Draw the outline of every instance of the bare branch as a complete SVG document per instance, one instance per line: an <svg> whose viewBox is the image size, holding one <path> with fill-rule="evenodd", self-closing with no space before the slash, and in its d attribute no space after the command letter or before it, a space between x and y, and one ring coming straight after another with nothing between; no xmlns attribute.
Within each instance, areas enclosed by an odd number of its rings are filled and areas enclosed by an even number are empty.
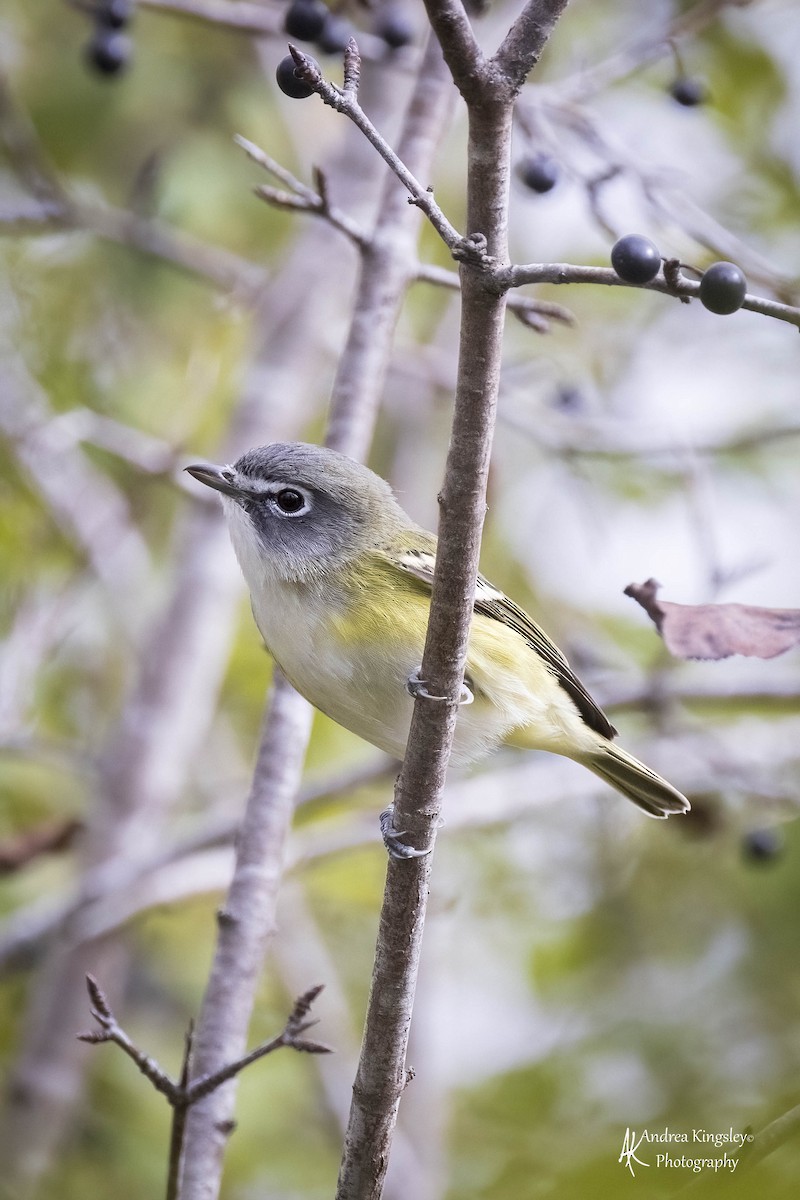
<svg viewBox="0 0 800 1200"><path fill-rule="evenodd" d="M264 722L254 777L237 846L236 870L223 907L218 911L218 935L213 965L197 1027L192 1080L210 1076L241 1057L266 939L271 931L295 796L311 726L311 708L278 674ZM209 1195L208 1180L219 1176L225 1144L232 1128L233 1090L224 1086L199 1101L189 1117L181 1181L182 1193L188 1200Z"/></svg>
<svg viewBox="0 0 800 1200"><path fill-rule="evenodd" d="M614 240L627 230L617 225L611 213L605 214L600 203L604 185L613 179L626 177L638 187L655 220L667 227L676 225L711 254L737 263L749 278L771 288L783 301L790 300L797 286L792 276L705 211L686 193L673 166L648 165L615 133L606 128L596 113L564 97L557 84L530 91L516 109L516 121L529 138L540 144L545 131L548 141L565 155L565 137L572 133L599 163L599 168L577 171L586 188L588 201L597 223Z"/></svg>
<svg viewBox="0 0 800 1200"><path fill-rule="evenodd" d="M362 254L362 268L358 292L346 344L338 366L332 390L327 444L354 457L365 458L391 358L391 345L401 305L413 277L420 221L390 174L385 176L380 198L378 217L368 245ZM398 140L398 156L417 175L430 169L443 131L447 128L455 95L451 79L435 37L430 37L423 53Z"/></svg>
<svg viewBox="0 0 800 1200"><path fill-rule="evenodd" d="M440 504L440 533L431 609L421 675L429 693L446 701L435 705L419 696L415 703L406 756L395 790L395 828L405 831L409 845L429 853L409 860L389 859L369 1005L337 1191L337 1200L376 1200L380 1195L400 1099L406 1080L405 1057L422 940L434 840L462 685L485 504L487 475L499 378L505 296L486 289L481 267L462 263L462 327L454 419ZM472 108L470 116L469 228L484 230L490 253L503 263L507 260L506 228L511 112L511 103Z"/></svg>
<svg viewBox="0 0 800 1200"><path fill-rule="evenodd" d="M6 356L7 365L0 401L0 428L9 440L33 487L46 504L53 519L81 549L119 609L121 628L129 635L142 626L142 605L136 595L148 573L150 564L149 550L133 521L126 498L106 474L102 472L75 446L69 454L64 453L64 441L44 391L28 371L19 354L9 345Z"/></svg>
<svg viewBox="0 0 800 1200"><path fill-rule="evenodd" d="M549 332L549 320L553 320L569 326L575 325L575 317L569 309L554 302L516 295L512 291L507 298L507 307L523 323L540 332ZM443 287L452 290L461 290L461 280L456 272L430 264L418 264L415 277L416 281Z"/></svg>
<svg viewBox="0 0 800 1200"><path fill-rule="evenodd" d="M443 54L456 85L464 98L475 97L485 85L486 61L475 37L469 17L461 0L424 0L429 20L442 48Z"/></svg>
<svg viewBox="0 0 800 1200"><path fill-rule="evenodd" d="M254 189L256 195L275 207L321 216L363 251L372 246L372 240L365 230L346 214L329 203L325 175L315 168L317 191L311 189L264 151L238 134L233 139L244 149L247 155L291 190L286 192L262 185ZM549 332L549 318L568 325L574 324L574 317L568 309L555 303L526 297L509 296L508 307L520 321L539 332ZM416 267L415 280L460 291L461 283L457 273L434 265L421 263Z"/></svg>
<svg viewBox="0 0 800 1200"><path fill-rule="evenodd" d="M800 436L800 422L744 430L727 437L709 437L679 440L669 433L661 439L649 433L603 419L599 420L566 418L556 413L539 414L533 422L521 408L517 413L506 408L499 416L499 420L529 437L553 453L567 456L657 458L735 454L776 443L780 445L787 439Z"/></svg>
<svg viewBox="0 0 800 1200"><path fill-rule="evenodd" d="M180 1093L178 1088L155 1060L144 1054L132 1041L119 1025L103 992L96 980L91 974L87 974L86 979L87 987L93 1007L92 1014L100 1027L98 1031L78 1035L78 1040L92 1044L112 1042L121 1048L132 1060L141 1072L153 1085L155 1089L165 1095L170 1104L174 1105L180 1102Z"/></svg>
<svg viewBox="0 0 800 1200"><path fill-rule="evenodd" d="M106 206L73 202L70 211L70 225L112 242L127 246L149 256L166 261L190 274L209 280L222 289L233 292L245 301L252 301L261 293L267 280L264 270L229 251L216 247L153 218L145 218L131 212Z"/></svg>
<svg viewBox="0 0 800 1200"><path fill-rule="evenodd" d="M194 1104L233 1078L249 1065L282 1047L289 1047L301 1052L315 1054L333 1053L333 1048L325 1044L302 1038L300 1035L316 1024L316 1020L305 1020L313 1002L322 991L324 985L316 985L305 993L297 1000L284 1028L280 1034L257 1047L252 1051L210 1075L193 1079L186 1089L184 1100L185 1105Z"/></svg>
<svg viewBox="0 0 800 1200"><path fill-rule="evenodd" d="M743 1147L739 1162L743 1170L750 1169L792 1138L796 1136L800 1128L800 1103L752 1135L752 1140Z"/></svg>
<svg viewBox="0 0 800 1200"><path fill-rule="evenodd" d="M173 1106L168 1163L167 1183L165 1200L178 1200L179 1194L180 1168L185 1134L187 1107L183 1105ZM184 1049L178 1086L184 1093L188 1084L194 1036L194 1022L190 1021L184 1039Z"/></svg>
<svg viewBox="0 0 800 1200"><path fill-rule="evenodd" d="M301 184L302 192L288 193L263 185L255 187L254 191L257 196L275 207L297 211L324 218L333 228L342 233L361 251L369 245L369 235L355 221L342 211L330 205L327 193L325 177L321 172L317 172L317 178L320 190L316 193Z"/></svg>
<svg viewBox="0 0 800 1200"><path fill-rule="evenodd" d="M57 852L69 848L82 828L81 823L75 819L63 818L42 823L12 838L6 838L0 841L0 875L5 875L19 870L44 854Z"/></svg>
<svg viewBox="0 0 800 1200"><path fill-rule="evenodd" d="M249 1065L282 1047L288 1047L301 1052L319 1054L332 1052L331 1047L305 1039L301 1035L318 1022L306 1019L313 1003L323 989L323 985L314 986L297 999L283 1029L279 1035L211 1075L201 1077L188 1082L189 1064L193 1042L193 1030L187 1035L180 1082L174 1082L160 1066L137 1046L118 1023L107 999L97 981L91 974L87 974L86 981L92 1005L92 1015L99 1026L99 1030L77 1035L78 1040L91 1044L114 1043L129 1056L141 1072L175 1109L186 1109L197 1103L238 1074Z"/></svg>
<svg viewBox="0 0 800 1200"><path fill-rule="evenodd" d="M235 134L233 140L245 152L250 159L269 173L293 193L313 203L319 200L318 193L307 186L266 152L248 139L240 135Z"/></svg>
<svg viewBox="0 0 800 1200"><path fill-rule="evenodd" d="M735 7L742 0L700 0L684 11L676 12L668 24L654 33L638 38L604 60L583 69L573 77L559 82L557 86L575 100L582 101L657 61L670 51L672 44L676 39L699 33L716 19L724 8Z"/></svg>
<svg viewBox="0 0 800 1200"><path fill-rule="evenodd" d="M40 204L0 212L0 233L45 233L60 229L85 230L107 240L125 245L166 261L188 272L210 280L224 289L238 292L250 300L260 291L266 281L263 270L227 251L217 248L154 219L147 219L128 211L76 200L71 196L47 158L34 127L27 115L16 103L4 77L0 73L0 143L5 146L11 164L19 180Z"/></svg>
<svg viewBox="0 0 800 1200"><path fill-rule="evenodd" d="M159 10L214 25L225 27L240 33L259 36L279 35L282 30L282 19L280 11L246 0L154 0L137 0L141 7Z"/></svg>
<svg viewBox="0 0 800 1200"><path fill-rule="evenodd" d="M538 61L544 46L567 5L568 0L528 0L522 12L512 26L496 53L490 61L490 66L500 70L516 90L521 87L526 77Z"/></svg>
<svg viewBox="0 0 800 1200"><path fill-rule="evenodd" d="M16 104L4 74L0 71L0 145L4 146L10 165L20 181L34 197L48 207L62 211L68 208L67 198L59 180L42 147L32 123L25 112Z"/></svg>
<svg viewBox="0 0 800 1200"><path fill-rule="evenodd" d="M12 205L4 205L0 210L0 236L10 236L14 237L27 234L37 234L50 232L55 228L61 227L65 218L65 211L62 203L48 202L42 203L30 200L21 200Z"/></svg>
<svg viewBox="0 0 800 1200"><path fill-rule="evenodd" d="M454 254L475 258L480 256L473 243L461 235L449 221L434 200L431 190L426 188L420 183L373 125L360 106L353 91L343 91L325 80L315 60L290 44L289 49L296 65L296 74L320 96L324 103L346 116L356 125L381 156L409 192L411 202L422 210L441 238Z"/></svg>
<svg viewBox="0 0 800 1200"><path fill-rule="evenodd" d="M14 1090L2 1127L0 1153L10 1176L26 1177L46 1169L80 1094L85 1059L71 1035L81 1020L83 980L87 970L99 971L112 980L125 958L119 939L84 939L77 931L94 900L120 872L120 863L131 873L162 844L165 818L184 786L209 727L228 653L241 583L230 569L229 539L219 507L208 504L188 509L172 545L172 584L162 607L151 619L140 649L137 675L128 690L122 711L102 746L96 789L99 802L91 812L76 866L78 882L63 923L55 929L33 981L30 1021L11 1077L23 1086ZM235 414L230 433L233 442L249 444L273 417L258 389L258 403L249 401L255 377L261 385L265 363L256 354L245 382L245 399ZM41 909L32 918L44 928L49 915ZM129 587L131 601L141 600L142 589ZM261 350L274 358L274 345ZM24 1104L13 1098L24 1093Z"/></svg>
<svg viewBox="0 0 800 1200"><path fill-rule="evenodd" d="M53 416L51 424L57 431L64 444L72 447L85 443L101 447L147 474L169 476L174 472L181 458L180 450L165 440L142 431L114 418L87 408L79 406Z"/></svg>
<svg viewBox="0 0 800 1200"><path fill-rule="evenodd" d="M498 286L515 287L530 283L571 284L578 283L639 288L673 296L679 299L691 299L699 296L700 284L683 276L677 283L668 283L662 273L647 284L632 284L622 280L612 268L581 266L563 263L517 265L494 271L494 278ZM783 321L800 328L800 308L747 293L741 308Z"/></svg>

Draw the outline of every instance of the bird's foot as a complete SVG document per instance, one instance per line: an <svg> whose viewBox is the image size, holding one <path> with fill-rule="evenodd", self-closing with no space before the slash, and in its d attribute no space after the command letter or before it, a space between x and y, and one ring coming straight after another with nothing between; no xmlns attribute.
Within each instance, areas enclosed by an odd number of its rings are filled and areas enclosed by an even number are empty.
<svg viewBox="0 0 800 1200"><path fill-rule="evenodd" d="M431 848L425 849L417 849L408 845L400 839L406 836L405 831L396 831L393 821L395 805L391 804L380 813L380 827L383 841L389 856L399 861L424 857L431 853Z"/></svg>
<svg viewBox="0 0 800 1200"><path fill-rule="evenodd" d="M446 702L449 697L436 695L429 692L426 681L422 680L419 673L422 668L417 668L412 672L407 681L406 686L409 693L414 699L418 697L438 702ZM459 705L470 705L474 700L474 696L472 691L465 681L461 686L458 701Z"/></svg>

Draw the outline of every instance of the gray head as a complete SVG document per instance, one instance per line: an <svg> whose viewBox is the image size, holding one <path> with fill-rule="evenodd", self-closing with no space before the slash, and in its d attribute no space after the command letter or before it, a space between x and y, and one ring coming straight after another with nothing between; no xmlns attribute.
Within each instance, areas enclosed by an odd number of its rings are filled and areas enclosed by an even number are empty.
<svg viewBox="0 0 800 1200"><path fill-rule="evenodd" d="M397 503L388 484L367 467L333 450L303 442L267 444L247 451L233 465L219 466L198 463L185 469L197 479L222 494L236 552L246 577L257 570L286 579L308 579L320 575L330 564L346 562L369 546L379 546L395 529L412 524Z"/></svg>

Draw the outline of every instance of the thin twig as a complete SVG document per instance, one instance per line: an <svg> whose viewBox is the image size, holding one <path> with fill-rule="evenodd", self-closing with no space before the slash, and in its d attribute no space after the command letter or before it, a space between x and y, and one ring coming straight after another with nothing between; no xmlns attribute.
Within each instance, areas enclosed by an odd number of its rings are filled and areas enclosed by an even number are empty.
<svg viewBox="0 0 800 1200"><path fill-rule="evenodd" d="M273 206L307 212L312 215L323 217L334 228L341 232L362 251L370 245L369 235L356 221L330 203L326 176L319 167L312 168L317 191L307 186L267 153L244 137L235 134L234 140L254 162L261 166L288 188L289 192L281 192L271 187L262 185L255 188L255 194Z"/></svg>
<svg viewBox="0 0 800 1200"><path fill-rule="evenodd" d="M358 102L354 88L344 91L325 80L316 61L290 43L289 49L295 63L296 74L318 94L325 104L346 116L358 127L409 192L410 202L420 208L453 254L458 257L467 257L476 261L483 261L482 243L463 237L449 221L433 198L432 191L421 184L370 121ZM354 71L353 63L358 52L355 40L351 38L348 47L351 77Z"/></svg>
<svg viewBox="0 0 800 1200"><path fill-rule="evenodd" d="M556 84L530 91L517 106L516 119L529 138L540 143L543 128L547 129L549 142L562 159L566 153L565 134L574 134L599 162L599 169L577 172L583 179L592 211L598 223L614 240L627 230L615 225L615 218L602 212L599 201L603 184L613 178L624 176L635 183L658 223L668 228L675 225L711 254L737 263L750 278L771 289L783 300L790 299L796 287L796 280L699 206L680 185L674 166L649 166L614 132L608 130L595 112L565 98Z"/></svg>
<svg viewBox="0 0 800 1200"><path fill-rule="evenodd" d="M293 193L312 202L316 202L320 198L316 192L303 183L286 168L261 148L242 135L235 134L233 140L245 152L250 159L269 173Z"/></svg>
<svg viewBox="0 0 800 1200"><path fill-rule="evenodd" d="M676 14L669 23L656 33L637 38L594 66L583 68L575 76L559 81L556 86L575 100L582 101L588 99L603 89L610 87L637 71L645 68L671 52L671 47L676 39L699 33L716 19L723 9L736 6L741 0L700 0L694 6Z"/></svg>
<svg viewBox="0 0 800 1200"><path fill-rule="evenodd" d="M740 1158L740 1164L743 1170L748 1170L754 1166L800 1132L800 1104L798 1104L755 1133L751 1142L744 1146Z"/></svg>
<svg viewBox="0 0 800 1200"><path fill-rule="evenodd" d="M183 1105L173 1106L171 1126L166 1195L164 1200L178 1200L179 1192L180 1169L185 1135L187 1107ZM190 1021L184 1039L184 1051L182 1060L179 1087L185 1091L189 1081L194 1035L194 1022Z"/></svg>
<svg viewBox="0 0 800 1200"><path fill-rule="evenodd" d="M72 453L65 453L65 441L46 394L15 347L10 344L2 348L6 351L0 396L0 426L34 489L39 493L54 521L85 554L97 576L115 602L121 635L134 640L144 617L141 600L136 598L150 569L150 551L133 519L128 501L121 489L76 446L67 444Z"/></svg>
<svg viewBox="0 0 800 1200"><path fill-rule="evenodd" d="M364 252L372 246L372 239L362 227L345 213L331 205L328 197L326 176L316 167L314 171L317 190L308 187L263 150L238 134L234 139L252 159L290 189L289 193L263 184L253 190L258 197L275 207L322 217ZM553 302L513 295L508 298L508 307L521 322L539 333L548 332L550 319L568 325L574 325L574 315L566 308ZM414 280L460 291L461 283L457 272L431 264L419 263L414 274Z"/></svg>
<svg viewBox="0 0 800 1200"><path fill-rule="evenodd" d="M549 319L572 327L575 323L574 314L567 308L554 302L531 297L517 295L511 291L507 298L507 308L524 323L540 332L546 332L549 328ZM446 288L452 290L461 290L461 280L456 272L431 264L420 263L417 267L415 275L416 281Z"/></svg>
<svg viewBox="0 0 800 1200"><path fill-rule="evenodd" d="M644 284L632 284L621 279L612 268L584 266L562 263L516 265L495 270L492 277L498 287L515 287L533 283L566 284L594 284L604 286L630 287L657 292L681 299L699 297L700 284L684 277L678 282L670 285L661 273L651 282ZM786 322L800 328L800 308L747 293L741 308Z"/></svg>
<svg viewBox="0 0 800 1200"><path fill-rule="evenodd" d="M280 34L282 27L282 16L278 10L244 0L152 0L138 0L140 7L158 10L222 27L226 27L239 33L264 36Z"/></svg>
<svg viewBox="0 0 800 1200"><path fill-rule="evenodd" d="M302 1038L301 1034L319 1022L304 1019L313 1002L323 989L323 985L315 985L297 1000L284 1028L279 1035L260 1045L253 1050L215 1072L192 1080L185 1090L185 1102L187 1106L195 1104L238 1074L249 1065L282 1047L290 1047L299 1052L315 1054L329 1054L334 1049L326 1044Z"/></svg>
<svg viewBox="0 0 800 1200"><path fill-rule="evenodd" d="M4 73L0 71L0 145L4 146L9 163L17 177L29 193L44 205L60 211L68 210L69 203L62 185L39 140L34 126L27 114L16 102Z"/></svg>
<svg viewBox="0 0 800 1200"><path fill-rule="evenodd" d="M174 1082L154 1059L145 1054L131 1039L117 1021L106 997L97 981L91 974L87 974L86 981L92 1005L92 1014L99 1026L98 1030L77 1035L78 1040L91 1044L114 1043L130 1057L139 1070L166 1099L173 1108L187 1109L201 1100L238 1074L249 1065L282 1047L288 1047L304 1053L331 1053L333 1049L325 1044L304 1039L301 1035L317 1023L316 1019L307 1019L311 1006L323 989L323 985L316 985L297 999L283 1029L279 1035L211 1074L188 1081L188 1068L193 1038L193 1030L186 1038L180 1081Z"/></svg>
<svg viewBox="0 0 800 1200"><path fill-rule="evenodd" d="M674 434L660 441L607 420L583 421L573 418L559 418L551 412L544 420L540 413L534 422L523 414L505 409L499 416L500 421L527 436L553 453L571 457L645 458L728 455L738 454L774 444L781 446L786 440L800 435L800 423L795 422L743 431L724 438L715 438L675 440Z"/></svg>
<svg viewBox="0 0 800 1200"><path fill-rule="evenodd" d="M87 974L86 981L92 1006L92 1015L100 1027L98 1031L89 1032L77 1035L78 1040L92 1044L112 1042L121 1048L132 1060L157 1091L163 1094L171 1105L179 1104L181 1098L180 1089L154 1060L138 1048L121 1027L116 1020L107 999L97 981L91 974Z"/></svg>

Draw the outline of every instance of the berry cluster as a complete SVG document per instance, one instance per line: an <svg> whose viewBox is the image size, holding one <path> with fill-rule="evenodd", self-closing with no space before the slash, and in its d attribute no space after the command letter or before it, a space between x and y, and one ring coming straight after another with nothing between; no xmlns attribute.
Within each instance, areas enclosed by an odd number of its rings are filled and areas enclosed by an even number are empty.
<svg viewBox="0 0 800 1200"><path fill-rule="evenodd" d="M711 312L722 315L732 314L741 307L746 295L746 276L735 264L723 261L712 264L704 273L700 281L699 296L701 303ZM650 239L639 235L626 235L617 241L611 250L611 263L619 278L627 282L641 285L651 281L658 273L662 261L659 249Z"/></svg>
<svg viewBox="0 0 800 1200"><path fill-rule="evenodd" d="M322 0L291 0L284 19L284 31L290 37L314 43L322 54L341 54L355 31L350 21L340 13L331 11ZM391 2L381 7L375 21L373 32L391 49L399 49L414 40L415 30L402 5Z"/></svg>
<svg viewBox="0 0 800 1200"><path fill-rule="evenodd" d="M346 17L330 10L322 0L291 0L284 19L284 32L292 38L313 43L321 53L331 55L342 54L355 31L354 27ZM394 0L382 7L375 20L373 33L381 38L390 50L397 50L413 41L415 31L403 7ZM276 75L278 86L287 96L296 99L307 98L314 90L297 76L294 60L287 55L278 65Z"/></svg>
<svg viewBox="0 0 800 1200"><path fill-rule="evenodd" d="M130 59L132 48L131 40L124 32L133 17L134 7L134 0L99 0L89 11L94 24L94 31L85 49L85 57L87 64L100 75L111 76L118 74L126 67Z"/></svg>

